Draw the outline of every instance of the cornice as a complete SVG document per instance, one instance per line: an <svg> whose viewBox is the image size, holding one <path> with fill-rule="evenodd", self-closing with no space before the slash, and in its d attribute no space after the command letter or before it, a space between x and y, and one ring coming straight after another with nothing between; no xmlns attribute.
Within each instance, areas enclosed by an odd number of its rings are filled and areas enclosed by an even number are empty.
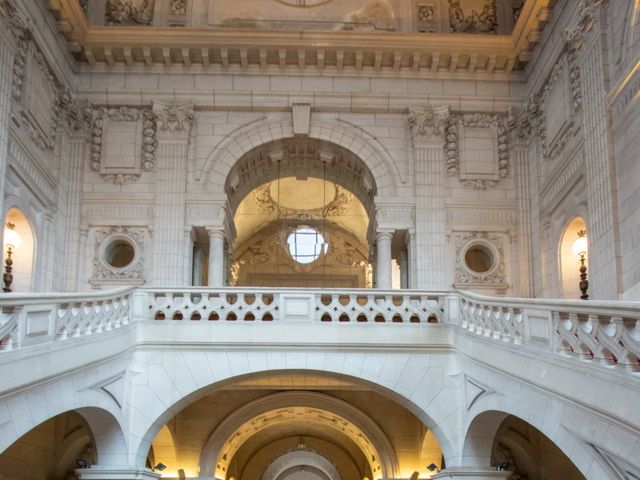
<svg viewBox="0 0 640 480"><path fill-rule="evenodd" d="M531 52L541 37L541 30L549 17L552 0L529 0L525 5L512 35L479 35L459 34L341 31L272 31L252 29L180 28L172 27L134 26L119 27L90 25L77 0L48 0L49 7L57 20L59 29L79 65L87 64L93 66L104 64L112 68L154 64L213 67L248 69L254 67L265 69L276 66L283 71L291 68L300 73L307 69L321 72L326 68L335 68L339 74L343 69L353 69L357 74L367 70L376 75L381 72L392 72L396 75L407 73L437 74L442 72L470 74L508 74L522 70L531 57Z"/></svg>

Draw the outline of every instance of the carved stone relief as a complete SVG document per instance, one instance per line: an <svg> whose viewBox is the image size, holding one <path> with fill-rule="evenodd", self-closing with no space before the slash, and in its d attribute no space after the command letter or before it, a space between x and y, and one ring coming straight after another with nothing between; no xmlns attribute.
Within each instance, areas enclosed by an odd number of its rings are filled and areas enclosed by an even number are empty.
<svg viewBox="0 0 640 480"><path fill-rule="evenodd" d="M142 284L145 282L144 275L144 257L145 237L148 232L147 228L139 227L127 227L113 226L98 228L95 231L95 243L93 265L93 273L90 283L95 286L111 283ZM134 253L132 260L125 266L121 268L116 268L109 263L106 258L106 250L111 243L120 240L125 241L133 247Z"/></svg>
<svg viewBox="0 0 640 480"><path fill-rule="evenodd" d="M488 232L458 232L453 234L454 244L456 253L454 287L460 288L479 286L495 287L497 293L505 293L508 286L506 282L504 258L505 256L503 236L501 234ZM468 266L465 256L468 250L478 245L489 250L493 256L491 266L486 271L482 272L475 271Z"/></svg>
<svg viewBox="0 0 640 480"><path fill-rule="evenodd" d="M443 135L450 114L448 106L444 106L434 107L430 105L423 105L425 106L411 107L408 114L408 123L412 130L414 141L423 138L438 138Z"/></svg>
<svg viewBox="0 0 640 480"><path fill-rule="evenodd" d="M416 4L415 5L415 10L417 29L420 32L437 32L437 21L434 2L421 2Z"/></svg>
<svg viewBox="0 0 640 480"><path fill-rule="evenodd" d="M80 5L81 7L85 12L85 14L88 10L88 8L89 0L79 0Z"/></svg>
<svg viewBox="0 0 640 480"><path fill-rule="evenodd" d="M395 30L396 26L393 10L386 0L371 0L360 9L349 14L345 19L345 24L342 29L353 30L366 30L370 29L381 30Z"/></svg>
<svg viewBox="0 0 640 480"><path fill-rule="evenodd" d="M354 195L341 186L334 184L335 189L335 193L332 201L322 208L308 209L301 209L289 208L278 204L271 196L271 184L269 183L257 188L255 193L252 197L254 203L263 214L276 215L282 219L306 220L315 219L320 219L344 215L348 207L354 199Z"/></svg>
<svg viewBox="0 0 640 480"><path fill-rule="evenodd" d="M471 9L471 12L465 12L461 5L461 0L448 0L449 6L449 19L451 32L458 33L480 33L484 34L491 33L497 33L498 24L497 23L497 9L495 0L484 0L481 10Z"/></svg>
<svg viewBox="0 0 640 480"><path fill-rule="evenodd" d="M158 130L174 132L189 131L194 117L193 105L180 105L173 103L168 103L154 102L152 110L155 117L156 126Z"/></svg>
<svg viewBox="0 0 640 480"><path fill-rule="evenodd" d="M133 182L139 179L141 171L152 171L155 166L155 157L157 145L155 116L150 109L139 109L123 107L110 109L104 108L94 109L91 131L90 166L92 170L100 173L104 180L112 183L121 184ZM114 124L127 130L136 127L140 127L134 130L131 140L138 147L138 151L127 152L131 155L124 155L124 162L116 162L112 165L105 161L104 149L105 143L122 143L120 138L108 138L114 136L110 129ZM125 122L131 125L117 125ZM141 138L135 138L139 132Z"/></svg>
<svg viewBox="0 0 640 480"><path fill-rule="evenodd" d="M133 25L137 24L144 25L151 25L153 18L154 0L107 0L105 7L105 23L108 25Z"/></svg>
<svg viewBox="0 0 640 480"><path fill-rule="evenodd" d="M171 0L170 3L170 13L171 15L182 16L186 15L187 4L187 0Z"/></svg>
<svg viewBox="0 0 640 480"><path fill-rule="evenodd" d="M499 179L508 177L510 168L508 125L507 118L503 115L479 113L455 115L450 118L446 128L446 139L444 148L447 165L446 174L450 176L460 176L460 182L464 187L483 190L497 186ZM477 155L480 150L474 141L486 145L491 145L490 149L485 152L484 158L475 159L471 157L471 153ZM480 159L483 167L475 170L470 165Z"/></svg>

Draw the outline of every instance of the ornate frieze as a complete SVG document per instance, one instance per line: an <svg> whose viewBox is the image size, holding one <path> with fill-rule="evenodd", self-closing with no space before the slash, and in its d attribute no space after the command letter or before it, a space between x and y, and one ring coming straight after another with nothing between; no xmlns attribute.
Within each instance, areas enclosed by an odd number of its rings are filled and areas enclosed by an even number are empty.
<svg viewBox="0 0 640 480"><path fill-rule="evenodd" d="M95 286L111 283L140 284L145 283L144 272L144 256L145 238L148 233L147 227L131 227L114 226L110 227L95 228L95 243L93 265L93 273L90 283Z"/></svg>
<svg viewBox="0 0 640 480"><path fill-rule="evenodd" d="M376 221L378 229L394 229L413 228L415 224L415 210L414 206L408 205L376 205Z"/></svg>
<svg viewBox="0 0 640 480"><path fill-rule="evenodd" d="M449 6L449 11L450 31L456 33L480 33L484 34L491 33L497 33L498 24L497 23L497 9L495 0L485 0L480 11L472 9L470 13L464 13L460 0L448 0Z"/></svg>
<svg viewBox="0 0 640 480"><path fill-rule="evenodd" d="M107 0L105 6L105 23L108 25L133 25L137 24L144 25L151 25L153 18L154 0Z"/></svg>
<svg viewBox="0 0 640 480"><path fill-rule="evenodd" d="M93 110L93 118L91 130L90 165L92 170L100 173L104 180L116 184L130 183L139 179L142 170L148 172L154 169L157 144L155 114L148 108L139 109L135 108L122 107L118 108L99 108ZM113 153L105 155L105 145L117 145Z"/></svg>

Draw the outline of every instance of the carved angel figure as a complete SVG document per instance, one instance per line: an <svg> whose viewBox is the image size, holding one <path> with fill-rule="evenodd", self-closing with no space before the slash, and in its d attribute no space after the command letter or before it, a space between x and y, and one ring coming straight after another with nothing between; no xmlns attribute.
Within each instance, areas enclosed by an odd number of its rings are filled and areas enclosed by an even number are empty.
<svg viewBox="0 0 640 480"><path fill-rule="evenodd" d="M153 17L153 10L154 2L151 0L107 0L105 16L106 23L111 25L126 24L134 24L150 25Z"/></svg>

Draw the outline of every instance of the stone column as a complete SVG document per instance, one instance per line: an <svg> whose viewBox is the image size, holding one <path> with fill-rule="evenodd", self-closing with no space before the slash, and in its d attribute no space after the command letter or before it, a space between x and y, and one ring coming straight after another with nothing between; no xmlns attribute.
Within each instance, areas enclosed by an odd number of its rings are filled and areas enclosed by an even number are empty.
<svg viewBox="0 0 640 480"><path fill-rule="evenodd" d="M376 263L376 286L380 289L392 289L392 266L391 245L393 234L391 231L379 231L376 235L377 254Z"/></svg>
<svg viewBox="0 0 640 480"><path fill-rule="evenodd" d="M492 468L466 467L450 467L440 472L432 475L431 478L435 480L452 480L456 479L473 480L506 480L513 473L509 471L498 471Z"/></svg>
<svg viewBox="0 0 640 480"><path fill-rule="evenodd" d="M210 243L209 250L208 277L208 286L213 287L219 287L224 286L224 266L225 262L224 257L224 246L225 236L223 230L214 228L208 228L207 232L209 236Z"/></svg>
<svg viewBox="0 0 640 480"><path fill-rule="evenodd" d="M617 299L621 290L620 279L621 270L620 259L620 244L618 224L617 192L614 161L612 157L608 124L608 114L606 106L606 94L608 90L607 66L608 58L605 45L606 26L604 20L603 2L595 0L584 1L575 26L566 31L569 53L579 70L581 93L577 100L582 102L585 171L587 181L589 218L587 220L587 234L589 242L589 293L591 299Z"/></svg>
<svg viewBox="0 0 640 480"><path fill-rule="evenodd" d="M157 174L154 231L153 235L154 257L153 284L165 286L183 286L188 284L191 268L185 253L185 243L189 239L184 233L186 218L186 189L188 146L190 129L193 117L193 106L179 106L172 104L163 104L155 102L152 109L156 117L158 142L156 157Z"/></svg>
<svg viewBox="0 0 640 480"><path fill-rule="evenodd" d="M76 469L75 472L81 480L158 480L162 474L155 472L147 468L94 465L86 469Z"/></svg>
<svg viewBox="0 0 640 480"><path fill-rule="evenodd" d="M448 107L432 107L428 105L423 107L410 109L408 120L411 127L415 157L415 193L416 197L415 216L415 246L414 250L416 267L415 283L412 288L431 290L443 290L448 288L451 282L446 277L445 261L446 257L446 247L445 226L446 218L444 194L444 130L449 114Z"/></svg>

